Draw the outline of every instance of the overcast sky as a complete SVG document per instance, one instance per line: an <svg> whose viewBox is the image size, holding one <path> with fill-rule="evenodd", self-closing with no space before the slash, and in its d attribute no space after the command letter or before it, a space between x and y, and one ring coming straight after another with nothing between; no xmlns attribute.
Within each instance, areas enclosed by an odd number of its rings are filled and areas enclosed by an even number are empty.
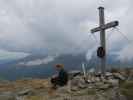
<svg viewBox="0 0 133 100"><path fill-rule="evenodd" d="M98 26L98 6L105 6L105 12L106 22L116 20L120 20L120 25L118 28L127 36L129 40L133 41L133 30L132 26L133 22L133 11L132 13L133 5L133 0L0 0L0 49L6 51L5 53L10 52L19 52L29 54L38 54L40 53L52 55L59 54L74 53L78 53L85 52L91 54L99 44L98 43L90 33L90 29ZM117 52L120 56L118 57L123 59L128 58L130 59L133 58L133 43L129 43L121 34L114 29L107 31L107 48L109 53L113 52ZM98 41L99 39L99 35L97 32L95 35Z"/></svg>

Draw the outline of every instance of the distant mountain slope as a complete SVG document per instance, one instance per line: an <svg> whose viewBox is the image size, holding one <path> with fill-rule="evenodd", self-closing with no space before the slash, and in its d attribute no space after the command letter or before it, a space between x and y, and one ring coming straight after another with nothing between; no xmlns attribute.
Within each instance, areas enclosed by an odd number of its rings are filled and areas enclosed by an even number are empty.
<svg viewBox="0 0 133 100"><path fill-rule="evenodd" d="M87 69L94 68L100 64L100 60L95 56L97 55L92 55L91 59L88 61L87 62L86 57L84 53L83 54L73 55L70 54L57 56L39 55L30 55L22 59L16 60L9 63L4 64L0 64L0 76L3 80L4 78L6 79L13 80L23 78L45 78L51 76L53 74L55 74L55 70L54 68L55 64L60 63L64 64L66 69L69 70L81 70L81 66L82 62L85 62L87 65ZM107 56L107 68L116 67L133 67L133 62L132 60L127 62L123 62L118 59L118 55L114 54Z"/></svg>
<svg viewBox="0 0 133 100"><path fill-rule="evenodd" d="M54 68L55 64L60 63L64 64L65 68L68 70L81 69L81 64L82 62L86 62L85 55L86 54L81 54L77 55L63 55L56 57L52 61L47 63L48 64L41 63L43 64L39 63L39 65L29 66L26 65L27 62L36 61L41 61L39 60L44 59L48 57L45 55L44 56L40 55L31 55L23 59L14 61L6 64L1 64L0 75L1 76L7 79L14 80L20 78L31 77L36 78L34 77L44 78L50 76L55 73L55 69ZM20 63L24 62L23 63L23 64Z"/></svg>

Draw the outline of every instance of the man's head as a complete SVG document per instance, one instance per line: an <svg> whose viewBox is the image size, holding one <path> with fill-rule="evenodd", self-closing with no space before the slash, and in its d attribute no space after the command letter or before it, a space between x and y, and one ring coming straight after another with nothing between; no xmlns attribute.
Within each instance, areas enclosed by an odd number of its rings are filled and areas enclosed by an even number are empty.
<svg viewBox="0 0 133 100"><path fill-rule="evenodd" d="M60 70L64 68L64 65L62 64L56 64L55 66L57 70Z"/></svg>

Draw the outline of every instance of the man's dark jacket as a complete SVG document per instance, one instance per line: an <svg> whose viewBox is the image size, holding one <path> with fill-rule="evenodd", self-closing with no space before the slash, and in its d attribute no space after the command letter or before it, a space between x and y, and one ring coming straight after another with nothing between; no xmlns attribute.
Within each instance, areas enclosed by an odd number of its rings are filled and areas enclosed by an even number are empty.
<svg viewBox="0 0 133 100"><path fill-rule="evenodd" d="M63 69L61 69L58 75L58 80L57 84L61 86L63 86L67 84L68 80L68 73Z"/></svg>

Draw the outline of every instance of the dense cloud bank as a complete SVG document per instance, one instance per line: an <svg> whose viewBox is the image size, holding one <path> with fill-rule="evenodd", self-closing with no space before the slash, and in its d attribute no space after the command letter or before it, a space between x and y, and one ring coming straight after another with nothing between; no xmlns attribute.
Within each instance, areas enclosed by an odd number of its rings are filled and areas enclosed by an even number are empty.
<svg viewBox="0 0 133 100"><path fill-rule="evenodd" d="M133 4L132 0L114 0L114 2L111 0L105 0L102 2L99 0L1 0L0 3L0 48L10 51L17 52L23 52L31 54L33 53L37 53L53 55L60 54L75 53L88 52L90 55L94 48L99 45L94 39L93 36L89 37L90 32L88 31L92 28L98 25L98 12L97 7L100 5L104 5L106 9L105 10L106 22L114 20L120 20L120 25L119 27L124 34L131 40L133 40L133 36L132 32L133 30L132 26L133 18L132 10L133 8ZM126 57L128 51L128 58L132 59L133 55L131 51L133 44L129 44L119 33L115 31L107 31L107 37L110 36L107 42L108 52L118 52L120 55L120 59L125 59L122 57ZM99 38L97 32L95 35L98 40Z"/></svg>

